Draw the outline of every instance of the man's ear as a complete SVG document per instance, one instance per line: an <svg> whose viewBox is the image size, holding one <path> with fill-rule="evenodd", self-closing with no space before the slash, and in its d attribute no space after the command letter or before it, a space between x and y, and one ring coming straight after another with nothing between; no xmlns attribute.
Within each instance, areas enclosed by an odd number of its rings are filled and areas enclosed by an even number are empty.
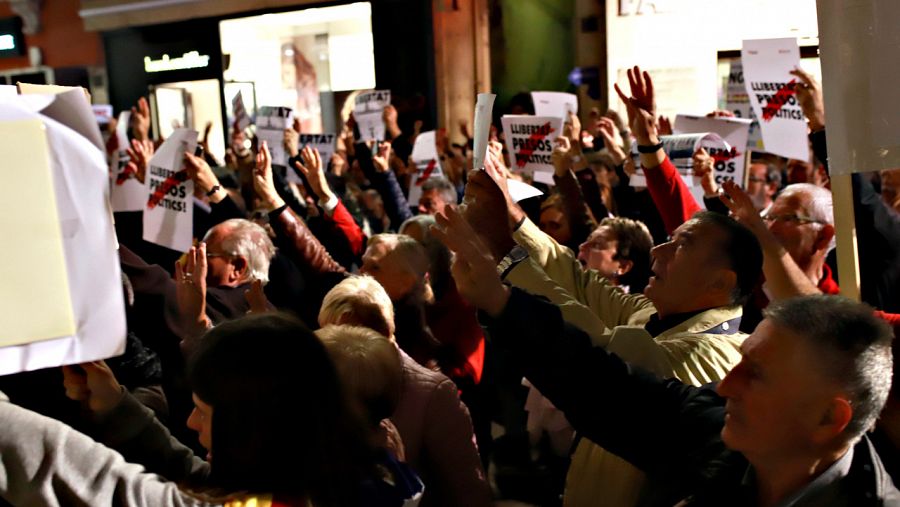
<svg viewBox="0 0 900 507"><path fill-rule="evenodd" d="M733 270L723 268L716 270L712 276L711 287L715 290L730 294L733 290L737 283L737 275Z"/></svg>
<svg viewBox="0 0 900 507"><path fill-rule="evenodd" d="M829 442L843 433L853 416L853 410L849 401L843 397L834 397L828 403L827 408L813 435L816 441L824 444Z"/></svg>
<svg viewBox="0 0 900 507"><path fill-rule="evenodd" d="M241 278L246 274L249 268L247 260L243 257L238 256L231 259L233 264L235 273L238 274L238 277Z"/></svg>
<svg viewBox="0 0 900 507"><path fill-rule="evenodd" d="M835 230L833 225L829 224L824 224L818 234L815 244L816 250L827 250L830 243L835 234Z"/></svg>
<svg viewBox="0 0 900 507"><path fill-rule="evenodd" d="M630 272L634 265L633 260L623 259L619 261L619 267L616 272L617 276L622 276Z"/></svg>

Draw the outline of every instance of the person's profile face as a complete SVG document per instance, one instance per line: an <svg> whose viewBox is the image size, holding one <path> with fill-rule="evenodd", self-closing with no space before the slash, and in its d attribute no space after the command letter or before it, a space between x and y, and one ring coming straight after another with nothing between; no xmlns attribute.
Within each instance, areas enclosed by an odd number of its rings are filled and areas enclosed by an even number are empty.
<svg viewBox="0 0 900 507"><path fill-rule="evenodd" d="M717 392L726 399L726 415L722 435L723 442L731 449L742 452L750 459L767 459L804 450L824 413L830 396L828 385L817 372L812 347L806 345L806 339L780 327L766 318L742 344L741 349L743 358L718 385Z"/></svg>
<svg viewBox="0 0 900 507"><path fill-rule="evenodd" d="M605 226L601 226L591 233L587 240L579 246L578 259L584 267L598 271L602 276L612 279L617 275L621 264L617 258L617 240L613 231L610 227Z"/></svg>
<svg viewBox="0 0 900 507"><path fill-rule="evenodd" d="M234 266L231 260L231 256L224 252L222 246L222 242L226 233L222 227L217 226L212 230L205 240L207 247L207 284L211 287L218 287L228 284L231 278L233 278Z"/></svg>
<svg viewBox="0 0 900 507"><path fill-rule="evenodd" d="M540 222L539 226L541 230L550 236L560 244L565 244L569 242L571 238L571 232L568 219L564 213L556 208L551 206L543 210L540 215Z"/></svg>
<svg viewBox="0 0 900 507"><path fill-rule="evenodd" d="M420 214L434 215L442 211L447 204L436 188L431 190L423 191L423 192L419 200L418 210Z"/></svg>
<svg viewBox="0 0 900 507"><path fill-rule="evenodd" d="M202 447L208 451L207 457L207 461L211 461L212 441L212 421L213 407L202 401L195 393L192 397L195 405L187 421L187 426L198 433L198 440Z"/></svg>
<svg viewBox="0 0 900 507"><path fill-rule="evenodd" d="M390 298L395 302L401 299L411 291L415 283L415 278L406 267L401 256L393 252L393 247L385 243L378 242L369 246L362 257L363 263L359 273L371 276L382 285Z"/></svg>
<svg viewBox="0 0 900 507"><path fill-rule="evenodd" d="M643 293L654 303L659 312L665 315L695 310L698 299L705 296L710 288L708 282L724 262L721 246L723 232L714 225L691 219L677 228L669 242L654 247L651 251L653 273Z"/></svg>

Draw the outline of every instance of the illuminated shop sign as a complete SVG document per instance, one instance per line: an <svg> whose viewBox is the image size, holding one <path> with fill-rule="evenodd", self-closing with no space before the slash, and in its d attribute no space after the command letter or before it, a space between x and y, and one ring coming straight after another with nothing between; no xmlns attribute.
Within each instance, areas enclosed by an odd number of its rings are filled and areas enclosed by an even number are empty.
<svg viewBox="0 0 900 507"><path fill-rule="evenodd" d="M202 68L209 66L210 55L202 55L197 51L192 51L182 55L181 57L171 58L165 53L161 59L154 60L147 56L144 57L144 67L146 72L150 73L189 69Z"/></svg>

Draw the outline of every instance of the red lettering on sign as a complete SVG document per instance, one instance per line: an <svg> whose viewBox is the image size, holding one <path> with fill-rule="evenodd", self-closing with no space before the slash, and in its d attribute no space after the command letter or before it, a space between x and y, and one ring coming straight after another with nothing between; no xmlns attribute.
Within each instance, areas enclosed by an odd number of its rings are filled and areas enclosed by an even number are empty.
<svg viewBox="0 0 900 507"><path fill-rule="evenodd" d="M778 112L788 101L790 97L796 94L795 85L796 87L796 79L792 79L791 81L777 91L777 92L767 103L762 112L762 117L764 121L769 121L776 116Z"/></svg>
<svg viewBox="0 0 900 507"><path fill-rule="evenodd" d="M529 142L526 143L526 147L522 149L517 157L517 164L519 167L523 167L527 164L527 159L534 153L535 149L539 142L555 130L551 128L550 122L547 122L536 132L529 137Z"/></svg>
<svg viewBox="0 0 900 507"><path fill-rule="evenodd" d="M183 169L174 173L164 180L163 183L158 186L150 197L147 205L149 209L155 208L167 193L173 188L188 179L187 171Z"/></svg>

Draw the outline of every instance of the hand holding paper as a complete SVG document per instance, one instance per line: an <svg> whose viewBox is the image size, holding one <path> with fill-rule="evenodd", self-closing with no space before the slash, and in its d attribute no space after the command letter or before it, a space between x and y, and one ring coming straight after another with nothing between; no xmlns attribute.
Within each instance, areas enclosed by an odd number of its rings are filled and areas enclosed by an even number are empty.
<svg viewBox="0 0 900 507"><path fill-rule="evenodd" d="M705 196L710 197L714 197L718 195L718 186L715 181L714 160L704 148L700 148L693 154L692 165L694 176L700 178L702 187L704 191Z"/></svg>
<svg viewBox="0 0 900 507"><path fill-rule="evenodd" d="M377 144L377 151L374 151L372 157L373 164L376 170L382 173L384 173L390 170L390 163L389 165L391 150L391 144L387 142L382 142Z"/></svg>
<svg viewBox="0 0 900 507"><path fill-rule="evenodd" d="M799 68L789 72L800 80L800 84L796 88L796 93L804 114L808 120L810 129L814 132L821 130L825 128L825 115L824 100L821 85L808 73Z"/></svg>
<svg viewBox="0 0 900 507"><path fill-rule="evenodd" d="M487 168L487 163L484 171L470 171L464 197L464 205L460 211L488 248L487 252L494 257L495 263L500 261L503 257L515 244L512 238L509 215L508 197L505 193L505 178L498 174L491 174Z"/></svg>
<svg viewBox="0 0 900 507"><path fill-rule="evenodd" d="M95 415L103 414L113 409L121 400L124 394L124 390L107 364L103 361L95 361L74 366L66 366L62 368L65 391L67 397L75 401L79 401Z"/></svg>
<svg viewBox="0 0 900 507"><path fill-rule="evenodd" d="M184 157L184 167L187 171L188 175L194 183L197 189L204 195L206 195L218 186L220 190L210 197L211 200L222 192L218 178L206 162L202 157L195 156L191 153L185 152ZM218 196L220 200L224 196Z"/></svg>

